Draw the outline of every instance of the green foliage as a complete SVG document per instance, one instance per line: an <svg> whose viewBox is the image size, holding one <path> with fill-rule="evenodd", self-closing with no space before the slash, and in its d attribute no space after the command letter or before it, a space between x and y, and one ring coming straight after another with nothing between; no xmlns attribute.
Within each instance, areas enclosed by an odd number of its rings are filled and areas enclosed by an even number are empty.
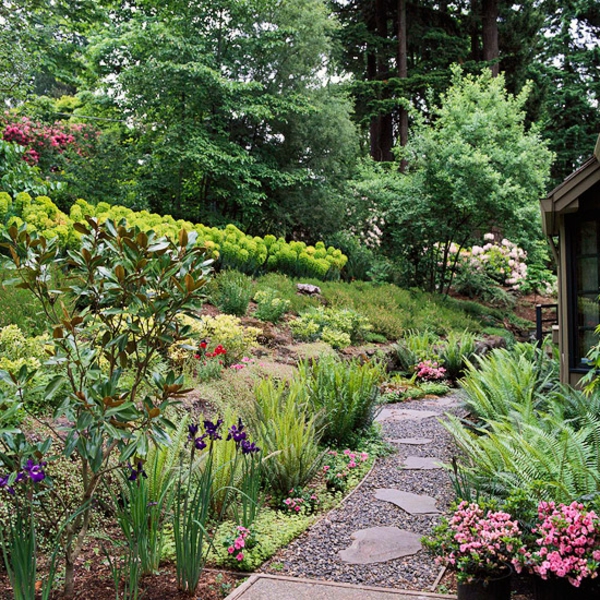
<svg viewBox="0 0 600 600"><path fill-rule="evenodd" d="M530 344L517 344L512 351L504 349L495 349L483 357L477 357L476 364L466 361L467 371L460 383L466 394L464 402L473 415L485 421L503 418L526 419L537 409L544 398L544 391L555 375L543 352Z"/></svg>
<svg viewBox="0 0 600 600"><path fill-rule="evenodd" d="M600 427L597 417L590 414L586 417L587 424L580 428L551 416L539 414L528 418L522 417L517 427L514 422L500 419L486 422L486 428L473 433L467 429L454 417L449 417L445 425L453 435L464 456L463 474L473 488L502 497L506 497L521 490L533 501L542 499L568 503L575 498L596 493L600 479L600 458L598 450Z"/></svg>
<svg viewBox="0 0 600 600"><path fill-rule="evenodd" d="M358 237L347 231L339 231L328 239L329 243L338 248L348 257L348 260L342 274L343 279L347 281L357 280L368 280L371 278L369 274L376 261L374 252L360 241Z"/></svg>
<svg viewBox="0 0 600 600"><path fill-rule="evenodd" d="M241 10L238 1L226 0L218 5L192 4L184 6L170 0L157 7L141 4L133 14L128 7L116 8L89 42L89 74L105 92L104 101L116 107L120 115L132 114L139 126L136 148L141 160L136 171L136 202L148 202L152 208L218 223L233 219L257 230L267 222L288 233L317 228L329 232L342 201L343 178L351 168L358 149L353 125L350 119L351 105L342 87L324 83L321 70L331 62L332 36L336 27L323 0L248 1ZM109 71L115 75L115 84L125 92L116 98L102 82ZM301 272L303 257L292 259ZM125 58L122 47L129 48ZM277 258L289 260L284 253Z"/></svg>
<svg viewBox="0 0 600 600"><path fill-rule="evenodd" d="M274 241L272 236L261 238L247 235L231 224L220 229L173 218L169 215L160 215L143 210L137 212L123 206L109 204L102 202L94 206L80 199L71 206L68 214L63 213L46 195L33 198L28 194L20 193L15 196L12 210L7 213L9 218L3 222L5 226L18 219L17 223L26 222L30 232L39 232L48 239L59 237L61 249L77 248L79 244L79 234L75 229L75 223L84 223L86 218L92 216L101 221L112 219L116 221L124 219L130 227L136 227L145 232L154 231L157 235L176 240L182 228L197 235L197 244L205 247L215 260L216 265L222 269L234 269L251 275L259 271L277 271L295 276L312 277L319 279L337 279L347 260L340 250L330 246L326 249L322 242L317 242L315 246L308 246L303 242L287 242L282 237Z"/></svg>
<svg viewBox="0 0 600 600"><path fill-rule="evenodd" d="M16 514L10 516L8 522L0 528L0 542L4 564L12 588L14 600L27 600L36 596L37 568L37 549L35 525L32 508L17 505Z"/></svg>
<svg viewBox="0 0 600 600"><path fill-rule="evenodd" d="M377 410L379 391L378 386L383 376L383 366L378 363L361 363L355 360L348 362L341 361L333 356L326 356L316 360L300 362L297 383L304 388L308 402L313 408L314 413L320 415L320 421L323 427L322 442L340 447L351 442L353 438L368 430L372 424Z"/></svg>
<svg viewBox="0 0 600 600"><path fill-rule="evenodd" d="M0 329L0 369L11 372L17 372L25 365L29 371L39 370L42 364L48 357L44 350L49 340L47 335L38 336L31 338L26 337L17 325L9 325Z"/></svg>
<svg viewBox="0 0 600 600"><path fill-rule="evenodd" d="M41 178L39 168L29 165L23 158L26 149L16 144L10 143L0 139L0 189L6 194L14 195L20 192L25 191L35 194L47 194L51 186ZM3 195L3 201L0 205L0 220L11 214L10 203L7 204L6 195Z"/></svg>
<svg viewBox="0 0 600 600"><path fill-rule="evenodd" d="M286 515L281 512L266 508L259 516L252 529L253 534L256 538L258 543L251 549L244 549L244 559L235 566L245 571L254 571L269 558L274 555L277 550L287 545L314 522L314 516L304 514ZM219 566L229 565L229 557L224 542L235 523L227 520L221 525L216 533L210 559L214 559Z"/></svg>
<svg viewBox="0 0 600 600"><path fill-rule="evenodd" d="M297 320L290 322L290 327L295 337L305 341L313 341L321 339L335 348L343 348L348 346L352 343L363 341L371 326L367 319L352 309L343 309L318 307L307 309Z"/></svg>
<svg viewBox="0 0 600 600"><path fill-rule="evenodd" d="M193 343L194 348L198 348L198 343L205 338L208 342L207 351L214 352L216 346L220 345L225 348L226 353L220 357L227 366L240 361L243 357L248 355L251 349L257 345L256 338L260 332L258 328L242 326L240 318L232 315L222 314L213 317L206 315L199 318L195 317L181 316L180 321L186 328L187 333L190 337L174 345L170 351L171 358L178 361L190 355L189 345Z"/></svg>
<svg viewBox="0 0 600 600"><path fill-rule="evenodd" d="M318 446L320 435L318 423L319 415L315 414L308 400L306 392L301 380L295 380L288 385L284 382L276 382L270 378L259 383L255 389L256 401L255 412L251 416L251 426L258 445L262 448L264 456L264 480L275 494L282 496L295 487L304 487L314 476L322 463L323 455Z"/></svg>
<svg viewBox="0 0 600 600"><path fill-rule="evenodd" d="M152 361L159 350L187 333L177 326L177 315L198 311L209 271L204 252L196 246L195 236L182 229L177 243L158 237L154 233L146 234L108 220L102 225L91 217L86 224L77 226L81 241L80 249L69 253L68 259L60 258L57 240L29 234L25 228L10 227L4 239L12 257L5 265L15 272L22 287L34 293L42 305L49 325L53 328L51 361L58 373L46 387L45 396L51 400L64 384L68 392L61 392L62 402L53 416L73 424L62 438L49 434L44 443L42 455L54 444L60 447L53 452L74 458L79 470L72 476L84 486L74 512L61 515L65 523L63 545L66 563L65 594L72 596L75 564L90 524L91 500L100 484L112 469L115 460L123 462L146 453L150 442L168 443L167 429L173 426L164 414L183 388L183 378L172 373L153 372ZM3 376L3 380L15 386L14 395L6 412L28 406L21 402L21 389L33 376L24 367L16 374ZM20 460L20 454L29 448L27 444L17 449L14 441L22 434L10 429L0 431L0 442L4 449L3 458L10 456ZM50 266L70 267L70 277L59 291L52 287ZM59 299L63 290L78 299L78 308L69 310ZM123 374L128 368L134 379L124 379Z"/></svg>
<svg viewBox="0 0 600 600"><path fill-rule="evenodd" d="M537 503L541 499L568 503L577 498L596 493L600 477L600 422L598 418L600 399L596 394L587 399L583 393L566 387L548 389L547 383L557 378L540 351L530 345L518 344L512 356L506 350L497 350L480 360L480 372L470 365L463 383L467 395L466 404L480 420L474 428L450 415L445 425L455 438L463 456L460 471L464 486L504 498L521 493L531 502Z"/></svg>
<svg viewBox="0 0 600 600"><path fill-rule="evenodd" d="M246 275L234 270L227 270L218 274L214 280L214 293L211 294L211 299L222 312L240 317L245 315L252 295L252 280Z"/></svg>
<svg viewBox="0 0 600 600"><path fill-rule="evenodd" d="M397 360L402 371L406 373L411 372L418 363L424 360L438 360L438 355L434 346L439 340L438 336L428 330L422 332L412 331L408 331L406 336L400 339L394 346Z"/></svg>
<svg viewBox="0 0 600 600"><path fill-rule="evenodd" d="M44 390L56 374L56 369L44 365L49 358L47 351L52 348L47 334L34 337L26 337L17 325L9 325L0 329L0 370L17 374L23 368L34 374L28 385L28 390L26 398L27 409L31 411L44 413L52 403L47 400ZM12 392L12 386L0 381L0 390L6 393Z"/></svg>
<svg viewBox="0 0 600 600"><path fill-rule="evenodd" d="M447 374L450 379L456 381L461 375L466 366L466 361L473 361L476 350L476 343L477 337L473 334L467 331L461 332L452 331L448 333L446 340L441 345L439 355Z"/></svg>
<svg viewBox="0 0 600 600"><path fill-rule="evenodd" d="M290 308L290 301L280 298L277 291L273 289L268 288L257 291L254 295L254 301L258 304L254 316L260 320L275 323L279 322L282 317Z"/></svg>
<svg viewBox="0 0 600 600"><path fill-rule="evenodd" d="M531 88L525 87L518 97L506 94L503 75L494 78L488 69L480 76L463 75L459 67L452 70L453 84L442 97L440 106L433 109L434 123L419 121L403 155L408 160L409 174L397 182L397 195L387 204L386 223L392 245L389 251L412 267L406 278L431 290L444 290L452 279L447 275L453 268L450 251L452 244L462 248L468 244L474 231L483 229L500 222L509 238L514 231L528 231L532 239L540 239L539 219L533 216L538 210L538 200L545 192L552 156L535 128L526 131L524 105Z"/></svg>
<svg viewBox="0 0 600 600"><path fill-rule="evenodd" d="M319 282L315 280L301 280L305 283L313 283L320 286L324 298L329 306L340 309L352 309L365 317L372 326L372 332L396 340L405 334L407 330L431 330L440 335L444 335L453 330L478 332L486 325L501 325L507 317L513 323L514 317L499 309L489 308L476 303L463 301L424 292L415 289L407 290L392 284L376 285L372 283L356 281L348 283L344 282ZM316 307L320 304L317 298L296 293L295 282L287 277L273 273L257 279L257 290L269 288L275 289L281 298L290 301L291 312L302 313L309 307ZM366 332L367 340L371 332Z"/></svg>
<svg viewBox="0 0 600 600"><path fill-rule="evenodd" d="M113 498L118 522L130 547L135 552L131 559L139 562L139 575L157 573L161 559L166 522L170 518L172 505L175 497L175 483L178 467L179 456L187 437L188 417L180 419L177 429L171 436L170 444L161 446L153 445L149 447L143 467L146 477L140 476L134 481L130 481L130 472L121 473L121 495Z"/></svg>

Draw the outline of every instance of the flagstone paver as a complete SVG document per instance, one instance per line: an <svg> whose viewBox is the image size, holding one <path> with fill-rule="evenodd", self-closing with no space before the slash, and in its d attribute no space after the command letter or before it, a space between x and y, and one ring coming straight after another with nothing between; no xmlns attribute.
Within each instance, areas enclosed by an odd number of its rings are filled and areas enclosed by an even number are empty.
<svg viewBox="0 0 600 600"><path fill-rule="evenodd" d="M408 456L403 463L400 468L408 470L427 470L442 469L442 462L438 459L430 457Z"/></svg>
<svg viewBox="0 0 600 600"><path fill-rule="evenodd" d="M457 598L453 596L436 594L359 585L354 585L261 574L251 576L244 584L232 592L225 600L429 600L436 599L449 600Z"/></svg>
<svg viewBox="0 0 600 600"><path fill-rule="evenodd" d="M429 496L416 494L395 489L377 489L374 497L380 500L392 503L399 507L411 515L424 514L440 514L436 507L436 500Z"/></svg>
<svg viewBox="0 0 600 600"><path fill-rule="evenodd" d="M350 537L353 541L349 548L339 552L340 558L345 562L352 564L364 565L383 562L410 555L415 554L421 549L420 535L394 527L374 527L354 532Z"/></svg>
<svg viewBox="0 0 600 600"><path fill-rule="evenodd" d="M402 408L383 408L375 420L379 422L390 421L417 420L421 420L433 417L440 416L440 411L422 410L418 410Z"/></svg>
<svg viewBox="0 0 600 600"><path fill-rule="evenodd" d="M397 444L412 445L424 445L429 444L433 441L431 438L419 437L413 438L396 438L398 439L391 438L386 441Z"/></svg>

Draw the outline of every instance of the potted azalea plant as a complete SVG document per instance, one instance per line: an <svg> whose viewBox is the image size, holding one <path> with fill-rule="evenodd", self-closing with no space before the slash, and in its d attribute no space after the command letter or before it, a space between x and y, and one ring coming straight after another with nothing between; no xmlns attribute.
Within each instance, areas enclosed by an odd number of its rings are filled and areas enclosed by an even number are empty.
<svg viewBox="0 0 600 600"><path fill-rule="evenodd" d="M458 600L509 600L511 591L510 584L512 559L522 546L520 526L507 512L494 510L485 504L462 501L456 508L452 514L435 527L431 536L423 539L423 544L436 558L436 562L452 569L456 572L458 587Z"/></svg>
<svg viewBox="0 0 600 600"><path fill-rule="evenodd" d="M526 547L521 548L513 561L515 568L519 573L524 568L535 576L535 600L596 600L600 598L600 517L592 510L587 510L584 505L575 501L568 505L542 501L538 506L538 523L532 530L535 535L534 541Z"/></svg>

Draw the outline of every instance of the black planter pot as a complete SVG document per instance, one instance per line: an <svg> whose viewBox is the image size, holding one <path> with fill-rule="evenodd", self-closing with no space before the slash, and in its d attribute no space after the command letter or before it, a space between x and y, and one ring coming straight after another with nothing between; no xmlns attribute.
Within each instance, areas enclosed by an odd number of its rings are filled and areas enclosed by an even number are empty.
<svg viewBox="0 0 600 600"><path fill-rule="evenodd" d="M511 594L511 572L507 571L506 573L494 578L477 579L468 583L458 583L457 596L458 600L510 600Z"/></svg>
<svg viewBox="0 0 600 600"><path fill-rule="evenodd" d="M592 579L584 579L579 587L572 586L566 578L553 578L544 580L539 577L534 577L534 596L535 600L600 600L600 581L598 578Z"/></svg>

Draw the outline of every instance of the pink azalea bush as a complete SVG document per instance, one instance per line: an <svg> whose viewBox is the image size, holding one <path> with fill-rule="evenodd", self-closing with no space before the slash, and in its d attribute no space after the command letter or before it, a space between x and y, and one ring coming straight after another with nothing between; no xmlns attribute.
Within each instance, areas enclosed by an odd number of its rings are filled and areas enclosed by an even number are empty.
<svg viewBox="0 0 600 600"><path fill-rule="evenodd" d="M587 511L583 504L574 501L570 505L541 502L538 507L539 525L532 531L540 536L535 541L536 549L530 550L523 548L513 562L517 572L524 566L544 579L555 577L566 578L573 586L578 587L584 579L597 578L600 565L600 519L594 511Z"/></svg>
<svg viewBox="0 0 600 600"><path fill-rule="evenodd" d="M37 165L44 162L43 167L51 169L56 168L56 162L57 156L71 150L82 156L87 156L91 151L100 133L88 125L73 123L67 123L58 121L52 125L45 124L33 121L26 117L14 120L7 114L3 124L2 137L5 141L17 144L25 148L23 157L30 165Z"/></svg>
<svg viewBox="0 0 600 600"><path fill-rule="evenodd" d="M436 556L436 562L456 569L458 582L462 582L493 577L506 571L516 553L522 548L521 532L518 522L505 512L488 509L476 503L470 503L463 501L458 506L450 518L444 519L433 531L433 535L423 540L425 547Z"/></svg>
<svg viewBox="0 0 600 600"><path fill-rule="evenodd" d="M438 362L434 360L426 359L418 363L415 368L416 375L417 379L425 381L434 381L444 379L446 376L446 370L444 367L440 366Z"/></svg>

